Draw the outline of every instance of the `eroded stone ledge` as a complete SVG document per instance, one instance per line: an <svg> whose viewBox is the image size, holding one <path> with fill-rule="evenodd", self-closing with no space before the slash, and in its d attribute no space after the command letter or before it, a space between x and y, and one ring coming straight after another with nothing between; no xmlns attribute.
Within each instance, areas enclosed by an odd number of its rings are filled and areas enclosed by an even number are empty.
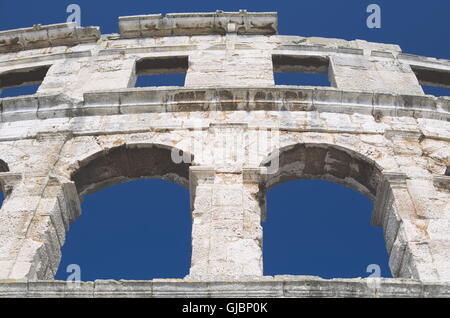
<svg viewBox="0 0 450 318"><path fill-rule="evenodd" d="M277 33L277 12L247 12L245 9L238 12L225 12L218 10L219 11L207 13L172 13L164 16L157 14L119 17L119 26L121 38L150 37L156 36L191 35L225 34L228 33L246 34L271 35Z"/></svg>
<svg viewBox="0 0 450 318"><path fill-rule="evenodd" d="M28 49L33 49L63 45L70 46L88 42L96 42L100 37L100 32L98 27L77 27L75 23L64 23L42 26L38 24L32 27L4 31L0 31L0 53L13 52Z"/></svg>
<svg viewBox="0 0 450 318"><path fill-rule="evenodd" d="M136 88L90 92L84 94L84 101L74 100L63 94L49 95L31 95L0 99L1 122L39 119L120 114L210 111L234 111L238 110L247 111L263 110L270 111L313 111L350 114L357 113L380 117L384 116L424 118L448 121L450 117L450 98L442 97L388 94L384 93L365 93L323 88L284 86L276 87L246 88L188 88L182 87Z"/></svg>
<svg viewBox="0 0 450 318"><path fill-rule="evenodd" d="M368 278L344 279L334 279L328 280L310 276L276 276L246 281L194 281L178 279L158 279L145 281L141 280L134 281L130 280L97 280L93 282L68 283L64 281L18 281L8 280L0 281L0 297L38 298L43 297L80 298L98 298L139 297L151 298L174 297L259 297L263 298L294 297L362 297L366 298L383 297L450 297L450 285L443 283L429 283L406 279Z"/></svg>

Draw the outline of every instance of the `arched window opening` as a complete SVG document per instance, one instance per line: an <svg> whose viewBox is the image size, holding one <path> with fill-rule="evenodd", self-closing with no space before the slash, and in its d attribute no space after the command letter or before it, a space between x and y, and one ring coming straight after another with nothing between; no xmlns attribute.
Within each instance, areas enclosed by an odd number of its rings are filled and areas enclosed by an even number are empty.
<svg viewBox="0 0 450 318"><path fill-rule="evenodd" d="M296 144L282 148L269 156L261 165L272 168L273 173L269 175L264 186L267 190L267 219L263 224L264 234L263 250L265 275L286 274L318 275L325 278L360 277L378 275L390 277L387 252L383 236L383 229L370 226L372 203L377 195L377 190L382 180L381 170L373 161L353 151L338 146L323 144ZM272 167L278 167L275 172Z"/></svg>
<svg viewBox="0 0 450 318"><path fill-rule="evenodd" d="M82 281L101 279L141 279L164 278L182 278L188 274L191 254L191 218L188 192L187 188L190 162L194 159L191 155L184 154L178 149L156 144L126 144L99 152L79 162L79 167L72 173L71 178L75 183L78 193L83 200L81 217L72 224L65 244L62 249L63 255L62 261L56 275L56 279L67 279L76 266L67 267L71 264L78 265Z"/></svg>
<svg viewBox="0 0 450 318"><path fill-rule="evenodd" d="M379 267L381 277L391 277L388 261L388 257L381 227L375 227L370 224L373 204L367 197L342 185L322 180L296 180L280 184L267 192L267 220L263 223L264 237L263 245L264 275L278 275L287 274L319 276L325 278L335 278L366 277L374 273Z"/></svg>
<svg viewBox="0 0 450 318"><path fill-rule="evenodd" d="M81 280L88 281L99 279L142 279L165 278L182 278L188 274L191 254L191 221L188 190L174 183L159 179L144 179L124 183L112 186L85 197L82 206L83 214L72 224L62 251L62 260L55 279L65 280L68 276L67 269L70 264L77 264L80 268Z"/></svg>

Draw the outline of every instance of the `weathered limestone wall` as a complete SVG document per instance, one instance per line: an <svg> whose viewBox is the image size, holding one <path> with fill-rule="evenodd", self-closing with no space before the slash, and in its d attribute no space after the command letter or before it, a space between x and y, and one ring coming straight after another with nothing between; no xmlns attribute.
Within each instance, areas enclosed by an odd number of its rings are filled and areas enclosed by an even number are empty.
<svg viewBox="0 0 450 318"><path fill-rule="evenodd" d="M163 178L190 188L193 221L191 270L187 280L205 281L265 280L262 269L262 222L265 218L265 191L290 178L319 178L343 184L363 193L374 201L373 224L383 226L393 276L421 281L406 283L419 286L414 295L427 296L428 283L447 285L450 280L450 178L447 172L450 165L450 97L425 96L416 76L417 67L450 73L450 61L405 55L398 46L365 42L277 35L275 14L256 14L243 12L231 13L124 17L120 19L120 34L100 35L98 28L75 28L71 25L44 26L0 33L0 88L27 82L26 74L35 68L49 67L36 94L0 99L0 158L8 165L9 171L0 173L0 184L6 197L0 212L0 279L52 280L60 262L60 250L71 222L81 214L79 198L109 185L139 178ZM184 57L188 60L185 87L133 88L139 72L138 62L146 59ZM328 73L331 87L276 86L274 82L273 70L303 70ZM335 295L350 295L331 281L323 281ZM30 295L31 283L23 283L19 293ZM285 65L273 65L273 55L280 56ZM239 286L233 285L236 289L229 295L240 295ZM171 65L162 65L158 71L170 70ZM393 289L398 292L404 287L403 281ZM374 296L379 292L372 291L361 295ZM0 289L14 287L0 284ZM311 290L306 295L320 295Z"/></svg>

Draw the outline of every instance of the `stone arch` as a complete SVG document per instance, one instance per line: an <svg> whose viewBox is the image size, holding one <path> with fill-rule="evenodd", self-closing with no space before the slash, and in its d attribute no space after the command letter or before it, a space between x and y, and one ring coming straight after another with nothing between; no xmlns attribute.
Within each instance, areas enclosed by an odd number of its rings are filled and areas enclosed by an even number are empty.
<svg viewBox="0 0 450 318"><path fill-rule="evenodd" d="M42 195L43 199L29 212L35 215L27 234L29 240L23 245L26 255L22 258L27 259L27 267L22 266L23 260L13 262L9 270L11 277L26 277L32 279L54 279L61 259L61 249L66 239L66 232L70 229L70 224L80 216L81 212L80 198L87 194L93 193L111 185L142 178L160 178L174 182L184 187L188 185L189 168L192 155L186 151L168 145L146 142L129 144L125 143L114 147L95 147L96 143L91 144L83 142L75 146L71 144L66 151L73 159L69 161L61 161L61 167L46 181ZM19 191L13 199L19 202L24 202L23 194ZM30 242L34 244L32 248L28 246ZM12 209L17 205L11 204ZM61 158L66 154L62 153ZM180 162L180 158L185 160Z"/></svg>
<svg viewBox="0 0 450 318"><path fill-rule="evenodd" d="M409 198L405 198L405 192L406 176L401 173L386 172L372 159L354 150L331 144L311 143L298 143L283 147L274 151L260 163L262 167L273 167L273 160L277 160L278 169L273 173L264 175L261 187L261 196L265 196L265 192L272 187L287 181L298 179L319 179L334 182L348 187L365 195L374 202L374 209L372 213L372 224L376 226L382 226L384 238L389 257L389 264L393 277L419 278L419 272L417 268L421 266L413 255L409 241L410 220L404 218L404 202L408 202ZM399 199L403 201L403 205L398 203Z"/></svg>
<svg viewBox="0 0 450 318"><path fill-rule="evenodd" d="M140 179L161 179L173 182L183 187L187 188L189 183L189 168L193 159L193 155L180 149L161 144L151 143L136 143L130 144L124 143L124 144L92 153L78 161L77 167L69 165L71 182L68 183L72 188L71 194L72 198L77 197L81 199L84 195L92 194L105 188L117 184ZM64 197L65 204L73 206L63 211L63 217L68 219L70 223L77 219L81 213L81 205L79 201L73 200L68 196ZM62 255L60 251L57 263L52 272L56 274Z"/></svg>

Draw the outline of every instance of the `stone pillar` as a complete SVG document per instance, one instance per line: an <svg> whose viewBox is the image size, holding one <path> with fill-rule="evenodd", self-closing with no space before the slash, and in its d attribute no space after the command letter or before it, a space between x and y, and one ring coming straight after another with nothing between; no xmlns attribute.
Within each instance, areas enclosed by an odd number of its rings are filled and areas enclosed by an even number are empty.
<svg viewBox="0 0 450 318"><path fill-rule="evenodd" d="M212 45L201 50L195 50L189 54L189 68L186 74L185 87L194 87L198 86L205 87L216 87L237 86L242 85L246 87L250 86L254 87L273 86L274 82L272 60L272 53L260 50L250 49L244 50L237 48L240 46L249 46L234 32L229 32L222 38L223 44Z"/></svg>
<svg viewBox="0 0 450 318"><path fill-rule="evenodd" d="M51 177L25 177L19 180L0 176L2 180L3 188L7 188L7 194L0 215L0 279L53 279L58 268L61 256L60 248L64 244L65 233L68 229L69 224L80 214L78 196L75 186L72 182L62 183ZM6 180L16 180L5 185Z"/></svg>
<svg viewBox="0 0 450 318"><path fill-rule="evenodd" d="M426 265L426 269L433 272L434 278L433 280L443 282L450 282L450 235L449 231L450 221L450 177L444 176L434 176L430 178L412 178L407 181L407 187L413 203L418 220L418 226L425 238L420 244L420 248L427 251ZM428 277L421 277L421 280L426 281Z"/></svg>
<svg viewBox="0 0 450 318"><path fill-rule="evenodd" d="M432 180L409 179L404 173L384 173L385 180L380 185L375 205L373 224L383 226L387 249L390 256L389 264L394 277L401 277L417 279L423 281L450 281L450 235L441 231L447 226L449 213L437 209L433 202L436 198L436 194L432 184Z"/></svg>
<svg viewBox="0 0 450 318"><path fill-rule="evenodd" d="M190 170L191 204L193 221L192 234L192 262L189 276L186 278L201 280L226 279L242 279L262 276L262 235L261 216L263 202L260 198L259 185L259 169L245 169L238 172L220 172L211 167L192 166Z"/></svg>

